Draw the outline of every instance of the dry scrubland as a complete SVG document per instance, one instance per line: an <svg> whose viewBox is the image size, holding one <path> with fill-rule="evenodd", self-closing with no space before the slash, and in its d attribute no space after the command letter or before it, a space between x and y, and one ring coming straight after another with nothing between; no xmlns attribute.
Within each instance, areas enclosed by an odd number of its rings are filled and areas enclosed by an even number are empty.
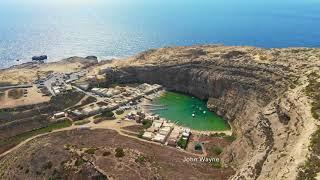
<svg viewBox="0 0 320 180"><path fill-rule="evenodd" d="M60 132L34 140L27 145L22 146L20 149L2 159L3 166L0 167L0 172L4 173L3 177L26 178L31 179L44 177L61 178L67 177L72 178L79 178L87 175L94 176L102 176L106 175L110 178L119 179L170 179L173 177L180 179L192 178L197 179L224 179L234 172L230 169L216 169L211 167L210 163L183 163L184 157L190 157L190 155L167 147L147 143L120 135L114 131L110 130L79 131L75 130L74 131ZM123 149L123 153L116 152L116 148ZM24 151L24 157L16 156ZM8 167L15 167L9 171L5 171ZM89 170L91 173L84 174ZM79 174L79 170L84 171Z"/></svg>

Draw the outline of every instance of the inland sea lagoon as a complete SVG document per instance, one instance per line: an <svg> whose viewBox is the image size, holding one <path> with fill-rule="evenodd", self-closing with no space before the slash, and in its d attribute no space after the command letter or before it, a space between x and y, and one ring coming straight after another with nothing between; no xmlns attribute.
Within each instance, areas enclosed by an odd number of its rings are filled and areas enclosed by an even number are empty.
<svg viewBox="0 0 320 180"><path fill-rule="evenodd" d="M229 124L219 116L213 112L209 111L207 107L206 101L204 101L195 97L187 95L181 93L171 92L165 92L163 95L153 100L153 105L163 105L159 108L155 108L152 112L157 114L166 119L176 123L176 124L196 130L205 131L221 131L230 130Z"/></svg>

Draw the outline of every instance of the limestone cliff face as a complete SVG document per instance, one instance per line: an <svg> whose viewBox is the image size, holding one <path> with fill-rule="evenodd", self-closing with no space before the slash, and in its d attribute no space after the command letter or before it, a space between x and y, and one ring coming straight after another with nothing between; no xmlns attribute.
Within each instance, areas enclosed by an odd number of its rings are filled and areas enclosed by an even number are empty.
<svg viewBox="0 0 320 180"><path fill-rule="evenodd" d="M297 172L297 166L305 158L308 137L315 128L310 112L304 109L309 103L303 94L303 86L293 87L306 66L313 66L301 63L301 54L305 55L314 49L294 49L290 50L284 49L261 49L246 47L202 46L198 47L189 47L167 48L145 52L133 59L129 60L129 65L120 65L107 73L107 77L112 81L122 83L144 82L161 84L170 90L178 91L194 95L203 99L208 99L208 107L230 122L238 139L223 154L224 163L233 167L237 171L232 179L269 179L294 178Z"/></svg>

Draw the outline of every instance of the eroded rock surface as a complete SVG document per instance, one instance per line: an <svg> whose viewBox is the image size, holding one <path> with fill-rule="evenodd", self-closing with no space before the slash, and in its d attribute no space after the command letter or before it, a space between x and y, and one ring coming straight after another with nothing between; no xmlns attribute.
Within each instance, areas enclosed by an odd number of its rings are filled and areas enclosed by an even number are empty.
<svg viewBox="0 0 320 180"><path fill-rule="evenodd" d="M310 100L305 96L304 87L308 82L305 77L311 72L320 70L320 50L303 48L273 49L263 49L248 47L200 46L188 47L165 48L144 52L134 58L129 59L127 63L122 62L112 70L106 73L110 83L128 83L143 82L160 84L171 90L178 91L194 95L203 99L208 99L208 107L222 116L231 123L233 129L238 139L224 152L224 163L234 168L237 172L231 179L294 179L298 171L298 166L304 162L308 150L309 138L316 128L316 122L310 113Z"/></svg>

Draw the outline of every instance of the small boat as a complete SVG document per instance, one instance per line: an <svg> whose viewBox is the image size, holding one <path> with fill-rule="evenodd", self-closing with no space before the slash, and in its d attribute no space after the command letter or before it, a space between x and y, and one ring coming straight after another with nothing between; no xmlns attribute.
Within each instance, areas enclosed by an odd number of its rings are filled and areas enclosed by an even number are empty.
<svg viewBox="0 0 320 180"><path fill-rule="evenodd" d="M203 111L204 114L206 114L206 111Z"/></svg>
<svg viewBox="0 0 320 180"><path fill-rule="evenodd" d="M192 114L192 117L195 117L195 114Z"/></svg>

